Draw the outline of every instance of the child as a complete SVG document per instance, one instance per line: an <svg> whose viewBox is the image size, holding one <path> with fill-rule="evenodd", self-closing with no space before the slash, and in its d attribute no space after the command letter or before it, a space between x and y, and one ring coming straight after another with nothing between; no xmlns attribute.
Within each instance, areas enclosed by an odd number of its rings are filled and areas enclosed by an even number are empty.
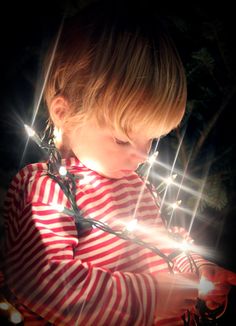
<svg viewBox="0 0 236 326"><path fill-rule="evenodd" d="M47 81L45 97L54 131L62 137L54 139L63 158L61 164L72 174L80 177L76 179L76 203L85 218L92 218L107 224L114 229L123 229L126 224L134 219L142 226L156 234L155 239L143 232L143 240L152 242L167 255L173 252L171 245L163 241L160 236L163 224L152 196L139 177L135 172L138 166L146 160L153 139L166 134L179 124L184 114L186 99L186 83L183 67L174 46L159 24L143 11L141 13L130 11L127 6L121 11L113 2L111 6L99 3L84 10L79 16L66 22L62 31ZM6 248L5 271L6 283L12 295L10 299L23 313L26 325L182 325L182 313L195 307L198 294L198 277L193 273L186 254L180 254L173 259L173 274L169 273L168 267L164 259L146 248L95 228L79 236L72 216L55 209L54 204L59 204L71 210L69 200L57 182L49 177L47 163L30 164L20 171L12 182L6 199ZM217 284L213 293L206 298L208 306L213 309L225 303L230 284L236 283L236 276L193 254L200 276L204 274ZM46 71L51 55L44 66ZM219 276L222 285L217 283Z"/></svg>

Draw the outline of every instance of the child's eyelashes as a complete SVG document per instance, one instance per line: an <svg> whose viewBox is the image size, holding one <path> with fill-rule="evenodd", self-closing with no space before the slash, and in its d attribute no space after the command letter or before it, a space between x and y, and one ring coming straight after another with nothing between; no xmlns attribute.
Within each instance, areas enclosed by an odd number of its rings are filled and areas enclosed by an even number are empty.
<svg viewBox="0 0 236 326"><path fill-rule="evenodd" d="M114 138L115 143L119 145L126 146L132 144L128 141L124 141L119 139L115 137ZM150 139L147 143L147 144L149 147L151 143L157 140L158 139Z"/></svg>
<svg viewBox="0 0 236 326"><path fill-rule="evenodd" d="M114 138L115 142L120 145L128 145L131 144L127 141L123 141L116 138Z"/></svg>

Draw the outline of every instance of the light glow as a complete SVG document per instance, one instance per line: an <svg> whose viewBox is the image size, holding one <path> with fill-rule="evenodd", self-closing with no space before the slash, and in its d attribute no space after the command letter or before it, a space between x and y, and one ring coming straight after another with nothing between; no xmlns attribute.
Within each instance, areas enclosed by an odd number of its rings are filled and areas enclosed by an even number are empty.
<svg viewBox="0 0 236 326"><path fill-rule="evenodd" d="M10 316L10 320L13 324L17 324L22 322L22 317L20 313L16 311L12 312L11 312Z"/></svg>
<svg viewBox="0 0 236 326"><path fill-rule="evenodd" d="M37 134L32 128L25 124L24 125L25 129L29 137L33 139L37 144L40 148L42 144L40 137Z"/></svg>
<svg viewBox="0 0 236 326"><path fill-rule="evenodd" d="M171 206L173 210L174 210L180 206L182 202L183 201L179 200L178 201L172 204Z"/></svg>
<svg viewBox="0 0 236 326"><path fill-rule="evenodd" d="M178 244L178 247L181 251L186 252L190 251L191 246L190 245L186 240L183 240L182 242Z"/></svg>
<svg viewBox="0 0 236 326"><path fill-rule="evenodd" d="M176 179L177 175L178 174L175 174L171 175L164 180L164 182L168 185L172 184L175 179Z"/></svg>
<svg viewBox="0 0 236 326"><path fill-rule="evenodd" d="M202 276L200 280L198 289L199 291L199 295L202 296L206 295L207 294L214 289L214 284L203 276Z"/></svg>
<svg viewBox="0 0 236 326"><path fill-rule="evenodd" d="M3 310L8 310L10 306L7 302L0 302L0 309Z"/></svg>
<svg viewBox="0 0 236 326"><path fill-rule="evenodd" d="M55 203L51 203L50 206L52 206L52 208L60 213L64 213L69 215L70 216L74 216L74 211L67 208L60 204Z"/></svg>
<svg viewBox="0 0 236 326"><path fill-rule="evenodd" d="M136 229L138 221L136 220L138 219L133 219L133 220L129 222L126 226L125 230L129 232L132 232Z"/></svg>
<svg viewBox="0 0 236 326"><path fill-rule="evenodd" d="M54 137L54 141L57 146L60 146L62 143L62 133L61 129L60 129L56 127L54 127L53 133Z"/></svg>
<svg viewBox="0 0 236 326"><path fill-rule="evenodd" d="M159 193L163 192L164 190L166 191L169 186L169 185L173 183L177 176L177 174L172 174L174 175L170 175L169 177L163 179L163 180L160 184L156 189Z"/></svg>
<svg viewBox="0 0 236 326"><path fill-rule="evenodd" d="M34 137L35 135L35 131L30 127L26 124L24 124L25 129L29 137Z"/></svg>
<svg viewBox="0 0 236 326"><path fill-rule="evenodd" d="M67 171L66 167L62 166L60 166L59 170L59 174L62 176L66 176L67 172Z"/></svg>
<svg viewBox="0 0 236 326"><path fill-rule="evenodd" d="M154 164L159 153L158 151L154 152L148 159L148 163L152 165L153 164Z"/></svg>

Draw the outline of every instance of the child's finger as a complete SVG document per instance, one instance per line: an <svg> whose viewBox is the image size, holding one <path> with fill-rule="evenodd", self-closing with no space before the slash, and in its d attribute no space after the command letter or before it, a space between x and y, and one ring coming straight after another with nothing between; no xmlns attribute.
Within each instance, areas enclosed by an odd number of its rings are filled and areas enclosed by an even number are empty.
<svg viewBox="0 0 236 326"><path fill-rule="evenodd" d="M219 307L219 303L213 302L215 301L208 300L206 301L206 305L210 310L214 310L218 308Z"/></svg>
<svg viewBox="0 0 236 326"><path fill-rule="evenodd" d="M224 304L226 300L226 296L224 295L215 296L213 295L209 295L211 296L207 296L207 298L206 302L214 302L214 303L219 305L217 306Z"/></svg>
<svg viewBox="0 0 236 326"><path fill-rule="evenodd" d="M184 302L184 308L189 310L195 307L196 306L196 302L198 301L190 299L185 299Z"/></svg>
<svg viewBox="0 0 236 326"><path fill-rule="evenodd" d="M215 295L217 296L224 295L228 295L229 292L231 287L228 283L220 283L218 282L214 284L214 289L211 291L210 292L211 295Z"/></svg>

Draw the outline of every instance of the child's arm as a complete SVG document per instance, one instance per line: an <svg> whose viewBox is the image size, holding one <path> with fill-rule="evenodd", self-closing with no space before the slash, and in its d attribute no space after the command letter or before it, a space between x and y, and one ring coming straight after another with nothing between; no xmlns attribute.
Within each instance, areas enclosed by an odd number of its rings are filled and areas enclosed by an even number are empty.
<svg viewBox="0 0 236 326"><path fill-rule="evenodd" d="M179 316L194 303L196 296L196 283L192 284L191 290L179 286L179 275L158 274L122 272L118 270L112 272L107 268L94 267L92 263L80 261L80 247L74 222L72 218L55 210L49 203L56 203L67 206L67 199L59 186L42 171L34 170L34 164L21 171L12 182L8 194L6 204L7 247L6 268L7 284L20 303L45 319L56 324L74 325L78 323L82 325L152 325L156 315L160 318L167 317ZM166 297L170 299L167 312L162 299ZM170 295L169 281L172 286ZM181 274L181 284L184 276ZM188 274L186 280L188 284Z"/></svg>
<svg viewBox="0 0 236 326"><path fill-rule="evenodd" d="M214 310L220 307L224 306L220 313L222 315L226 309L227 301L227 297L232 285L236 285L236 274L221 267L205 259L198 254L191 252L190 254L192 259L194 260L194 265L190 263L186 253L182 253L175 257L174 261L175 263L175 269L185 273L190 272L192 268L194 272L196 272L195 267L197 267L200 280L204 278L208 281L212 282L214 288L208 292L204 293L199 293L199 298L205 301L206 305L210 310ZM188 241L192 242L186 230L183 229L183 228L173 227L172 232L179 234Z"/></svg>
<svg viewBox="0 0 236 326"><path fill-rule="evenodd" d="M90 263L84 263L79 259L75 257L75 250L79 250L78 241L72 218L55 211L50 205L43 203L55 200L63 204L64 199L63 194L56 183L46 176L31 182L28 170L27 173L21 172L15 179L10 188L7 201L7 240L6 275L8 285L20 302L34 312L46 319L56 324L74 325L78 323L82 325L93 325L98 323L102 325L114 324L125 325L151 325L155 314L158 288L156 279L150 274L137 274L119 271L111 273L108 269L95 267ZM43 192L50 183L50 189L54 189L53 193Z"/></svg>
<svg viewBox="0 0 236 326"><path fill-rule="evenodd" d="M218 307L227 303L227 297L232 285L236 285L236 274L232 272L220 267L216 265L205 265L201 266L199 270L200 274L200 277L203 277L213 283L213 289L207 293L199 297L205 301L208 308L213 310L218 308Z"/></svg>

